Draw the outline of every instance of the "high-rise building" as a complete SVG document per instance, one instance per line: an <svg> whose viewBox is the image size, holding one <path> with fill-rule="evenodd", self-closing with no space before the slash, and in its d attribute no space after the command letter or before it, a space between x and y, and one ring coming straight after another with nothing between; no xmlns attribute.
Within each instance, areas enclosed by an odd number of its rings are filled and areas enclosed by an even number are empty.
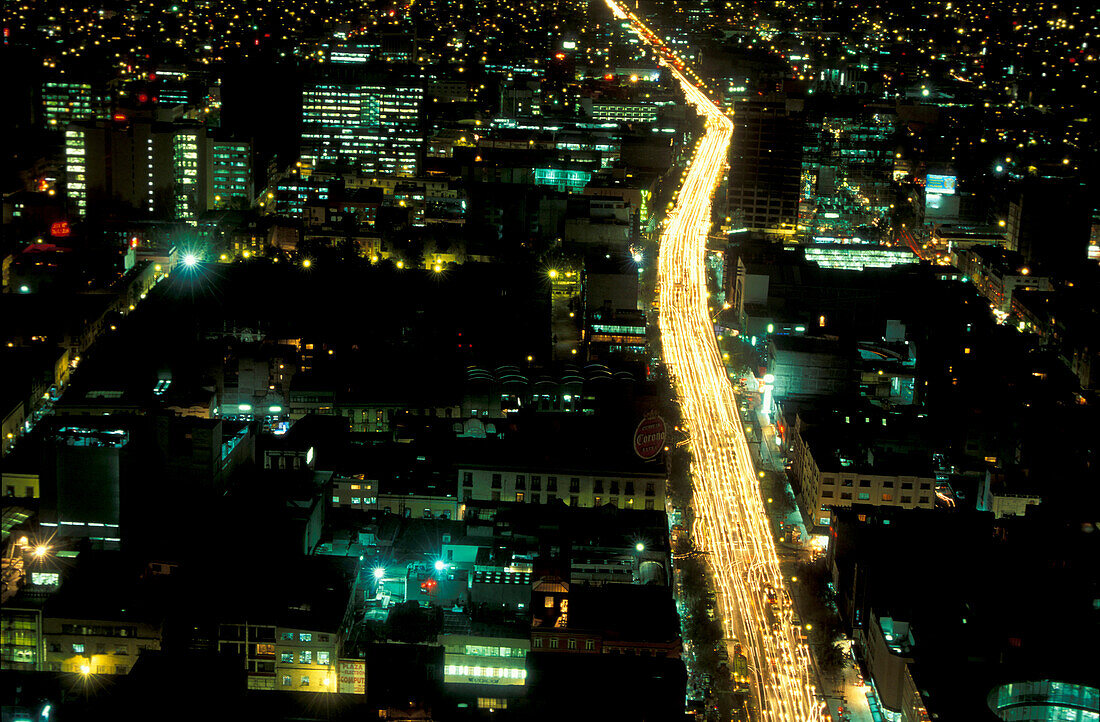
<svg viewBox="0 0 1100 722"><path fill-rule="evenodd" d="M204 138L200 137L200 130L196 128L187 128L171 133L171 164L172 214L175 219L186 219L195 217L199 213L201 200L198 196L200 188L200 147Z"/></svg>
<svg viewBox="0 0 1100 722"><path fill-rule="evenodd" d="M753 101L737 104L737 129L730 148L730 170L727 194L728 214L734 227L780 234L793 234L798 220L799 192L804 124L801 114L791 101Z"/></svg>
<svg viewBox="0 0 1100 722"><path fill-rule="evenodd" d="M43 83L41 95L42 105L42 124L48 129L63 129L68 123L104 119L107 115L108 105L106 95L96 90L92 84L84 82L49 80Z"/></svg>
<svg viewBox="0 0 1100 722"><path fill-rule="evenodd" d="M254 195L254 189L252 177L252 151L251 144L245 141L212 139L211 157L212 161L212 189L215 208L234 207L243 208L250 204Z"/></svg>
<svg viewBox="0 0 1100 722"><path fill-rule="evenodd" d="M65 132L66 191L76 215L87 216L90 203L146 211L150 218L194 219L205 211L218 207L246 207L253 198L250 142L212 138L207 128L191 124L165 124L121 118L112 121L69 125Z"/></svg>
<svg viewBox="0 0 1100 722"><path fill-rule="evenodd" d="M418 172L426 138L420 122L425 89L418 83L393 75L385 76L359 72L351 65L308 83L303 90L303 122L301 149L303 159L314 163L329 162L350 164L367 173L404 176L415 176Z"/></svg>

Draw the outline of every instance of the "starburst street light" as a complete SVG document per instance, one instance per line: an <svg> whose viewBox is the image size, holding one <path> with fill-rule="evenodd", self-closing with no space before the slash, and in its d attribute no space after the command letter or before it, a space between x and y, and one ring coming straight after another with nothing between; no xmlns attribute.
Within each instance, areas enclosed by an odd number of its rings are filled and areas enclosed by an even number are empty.
<svg viewBox="0 0 1100 722"><path fill-rule="evenodd" d="M197 256L193 252L189 252L184 254L182 261L185 267L189 268L193 268L197 265L199 260Z"/></svg>

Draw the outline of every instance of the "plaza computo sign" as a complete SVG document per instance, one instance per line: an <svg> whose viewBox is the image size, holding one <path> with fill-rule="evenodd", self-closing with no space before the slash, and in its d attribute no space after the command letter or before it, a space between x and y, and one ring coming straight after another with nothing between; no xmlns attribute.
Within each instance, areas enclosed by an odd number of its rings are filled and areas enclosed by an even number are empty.
<svg viewBox="0 0 1100 722"><path fill-rule="evenodd" d="M338 660L338 693L365 694L365 660Z"/></svg>
<svg viewBox="0 0 1100 722"><path fill-rule="evenodd" d="M639 423L635 431L633 445L635 453L644 460L654 459L664 448L667 428L664 420L654 412L649 412Z"/></svg>

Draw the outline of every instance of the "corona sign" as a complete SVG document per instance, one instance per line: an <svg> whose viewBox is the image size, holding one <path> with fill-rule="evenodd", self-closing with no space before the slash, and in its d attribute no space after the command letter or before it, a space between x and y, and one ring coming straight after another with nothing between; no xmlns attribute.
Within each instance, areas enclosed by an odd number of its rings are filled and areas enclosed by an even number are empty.
<svg viewBox="0 0 1100 722"><path fill-rule="evenodd" d="M655 411L651 411L640 421L636 429L633 443L635 453L644 460L654 459L664 447L666 434L666 425L664 421Z"/></svg>

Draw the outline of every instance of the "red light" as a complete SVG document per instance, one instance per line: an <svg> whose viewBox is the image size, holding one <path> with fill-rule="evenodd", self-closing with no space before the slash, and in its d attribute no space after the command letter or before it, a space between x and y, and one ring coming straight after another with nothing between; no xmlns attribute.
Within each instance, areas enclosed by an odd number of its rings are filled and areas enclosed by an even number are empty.
<svg viewBox="0 0 1100 722"><path fill-rule="evenodd" d="M139 244L139 241L137 237L133 237L130 241L130 247L133 248L137 248Z"/></svg>
<svg viewBox="0 0 1100 722"><path fill-rule="evenodd" d="M51 224L50 233L52 237L67 237L70 235L71 231L70 227L67 221L59 221Z"/></svg>
<svg viewBox="0 0 1100 722"><path fill-rule="evenodd" d="M151 72L148 76L148 80L153 81L157 80L156 79L156 74Z"/></svg>
<svg viewBox="0 0 1100 722"><path fill-rule="evenodd" d="M149 98L149 96L145 93L139 93L138 98L139 103L143 104L148 102Z"/></svg>
<svg viewBox="0 0 1100 722"><path fill-rule="evenodd" d="M612 78L615 77L611 74L607 74L604 76L604 80L610 81L614 79Z"/></svg>
<svg viewBox="0 0 1100 722"><path fill-rule="evenodd" d="M565 59L566 55L560 52L555 55L555 58L561 60Z"/></svg>
<svg viewBox="0 0 1100 722"><path fill-rule="evenodd" d="M254 45L257 46L260 44L259 41L258 37L257 39L254 40Z"/></svg>
<svg viewBox="0 0 1100 722"><path fill-rule="evenodd" d="M127 118L123 113L117 113L113 115L113 120L121 122L126 122Z"/></svg>

